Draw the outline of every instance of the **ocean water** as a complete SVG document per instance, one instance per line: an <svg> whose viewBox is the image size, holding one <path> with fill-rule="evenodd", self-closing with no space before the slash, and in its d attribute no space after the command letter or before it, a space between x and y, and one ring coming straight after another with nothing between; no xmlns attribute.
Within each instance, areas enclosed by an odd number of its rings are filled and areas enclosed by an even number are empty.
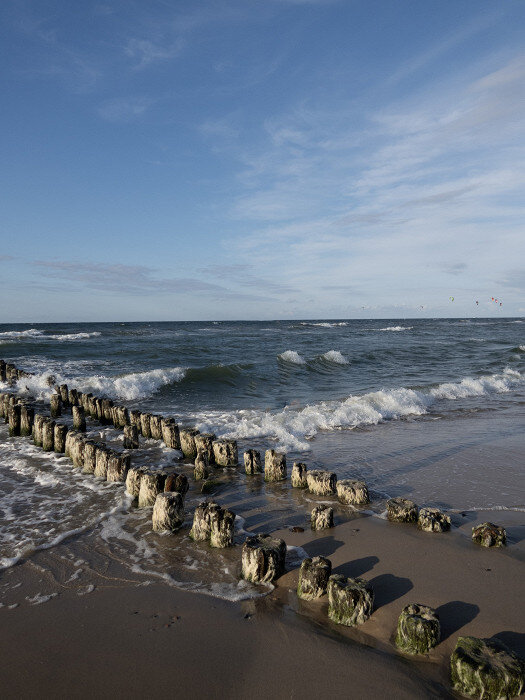
<svg viewBox="0 0 525 700"><path fill-rule="evenodd" d="M0 357L37 375L19 382L18 392L44 400L51 393L45 378L52 373L58 382L117 400L128 406L175 417L179 423L239 440L239 453L250 447L262 450L272 447L287 452L290 470L293 460L336 471L339 477L364 477L373 493L369 510L380 517L388 497L400 495L456 513L481 509L514 514L525 511L525 482L523 470L525 395L525 323L522 319L485 319L152 323L0 325ZM238 582L238 551L213 552L188 540L186 527L179 535L164 537L151 532L149 512L135 509L121 487L80 475L66 458L42 453L26 438L8 438L6 425L0 424L0 566L7 567L43 548L51 548L71 537L71 549L83 547L84 562L95 549L99 556L124 558L133 570L164 578L176 584L232 599L265 592ZM291 489L289 483L266 486L260 477L246 478L241 468L216 470L217 486L212 498L236 512L239 543L247 532L261 532L285 525L306 525L309 511L319 499ZM157 465L178 464L190 477L193 466L155 441L143 441L131 462ZM91 422L88 430L113 444L121 445L121 433ZM194 481L187 498L189 526L193 507L203 498ZM338 520L353 516L352 508L335 505ZM300 561L301 552L289 551L291 565Z"/></svg>

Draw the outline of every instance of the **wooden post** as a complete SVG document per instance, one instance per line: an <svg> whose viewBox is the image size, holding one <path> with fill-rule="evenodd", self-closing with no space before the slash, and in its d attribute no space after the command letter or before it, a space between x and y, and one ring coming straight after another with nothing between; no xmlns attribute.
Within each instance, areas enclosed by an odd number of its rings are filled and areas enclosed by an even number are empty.
<svg viewBox="0 0 525 700"><path fill-rule="evenodd" d="M125 482L130 465L130 458L129 454L115 454L117 453L111 455L108 461L107 476L107 482Z"/></svg>
<svg viewBox="0 0 525 700"><path fill-rule="evenodd" d="M63 424L55 424L54 429L54 451L58 453L65 453L65 442L68 431L68 427Z"/></svg>
<svg viewBox="0 0 525 700"><path fill-rule="evenodd" d="M97 445L94 441L86 440L84 444L82 473L87 474L94 474L96 465L96 457Z"/></svg>
<svg viewBox="0 0 525 700"><path fill-rule="evenodd" d="M76 406L80 405L79 393L77 389L70 389L68 392L68 402L70 406Z"/></svg>
<svg viewBox="0 0 525 700"><path fill-rule="evenodd" d="M141 413L140 416L141 433L143 437L147 439L151 437L151 429L150 425L151 413Z"/></svg>
<svg viewBox="0 0 525 700"><path fill-rule="evenodd" d="M237 466L238 462L238 449L236 440L230 439L220 439L212 442L215 463L219 466L232 467Z"/></svg>
<svg viewBox="0 0 525 700"><path fill-rule="evenodd" d="M33 441L36 446L41 447L42 445L42 428L45 417L39 413L34 416L33 429Z"/></svg>
<svg viewBox="0 0 525 700"><path fill-rule="evenodd" d="M211 465L215 463L215 459L213 447L213 443L217 438L216 434L208 433L197 433L194 437L197 454L200 451L204 452L207 458L207 463Z"/></svg>
<svg viewBox="0 0 525 700"><path fill-rule="evenodd" d="M173 449L181 449L179 429L173 418L163 418L161 422L162 434L162 439L166 447Z"/></svg>
<svg viewBox="0 0 525 700"><path fill-rule="evenodd" d="M86 431L86 427L85 412L83 406L72 406L73 425L73 429L84 432Z"/></svg>
<svg viewBox="0 0 525 700"><path fill-rule="evenodd" d="M106 447L99 445L96 449L96 461L94 475L105 480L107 478L108 460L109 462L110 451Z"/></svg>
<svg viewBox="0 0 525 700"><path fill-rule="evenodd" d="M54 451L54 435L55 421L50 419L46 418L42 425L42 447L44 451Z"/></svg>
<svg viewBox="0 0 525 700"><path fill-rule="evenodd" d="M161 440L162 438L161 416L157 415L150 415L150 427L151 437L157 440Z"/></svg>
<svg viewBox="0 0 525 700"><path fill-rule="evenodd" d="M9 436L20 436L21 426L21 404L16 404L9 407L8 419L9 427Z"/></svg>
<svg viewBox="0 0 525 700"><path fill-rule="evenodd" d="M189 428L185 428L179 430L180 440L180 448L182 451L184 456L191 459L195 459L197 452L195 441L195 436L200 432L196 429Z"/></svg>
<svg viewBox="0 0 525 700"><path fill-rule="evenodd" d="M248 475L252 475L262 472L261 461L261 456L259 451L252 449L245 451L243 457L244 457L245 473Z"/></svg>
<svg viewBox="0 0 525 700"><path fill-rule="evenodd" d="M136 425L125 425L124 428L124 442L123 444L125 449L139 449L139 440L138 431Z"/></svg>
<svg viewBox="0 0 525 700"><path fill-rule="evenodd" d="M58 394L59 393L63 406L67 407L69 403L68 387L67 384L63 384L59 386Z"/></svg>
<svg viewBox="0 0 525 700"><path fill-rule="evenodd" d="M50 409L51 417L55 418L61 416L62 412L62 400L60 394L52 394L50 398Z"/></svg>
<svg viewBox="0 0 525 700"><path fill-rule="evenodd" d="M102 423L109 424L113 422L112 415L113 401L109 399L102 399Z"/></svg>
<svg viewBox="0 0 525 700"><path fill-rule="evenodd" d="M34 418L34 406L29 404L22 404L21 411L21 416L20 435L25 436L30 436L32 433Z"/></svg>

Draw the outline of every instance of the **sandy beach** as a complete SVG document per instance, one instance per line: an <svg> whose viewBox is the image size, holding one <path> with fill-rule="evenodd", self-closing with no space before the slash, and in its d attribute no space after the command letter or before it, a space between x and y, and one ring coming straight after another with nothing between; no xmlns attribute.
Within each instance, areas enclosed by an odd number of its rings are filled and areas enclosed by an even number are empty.
<svg viewBox="0 0 525 700"><path fill-rule="evenodd" d="M448 676L448 660L458 635L496 636L517 653L525 656L525 609L516 603L523 598L523 548L516 542L506 551L477 548L460 530L442 534L421 533L414 526L389 523L373 517L358 517L329 531L292 533L287 530L275 532L290 545L302 546L310 556L321 554L330 558L335 572L369 579L375 591L375 611L367 623L352 629L328 622L326 596L315 602L299 601L296 595L298 569L288 572L278 580L275 590L267 597L234 603L182 591L164 584L152 584L114 563L111 569L93 567L89 579L70 580L75 564L56 547L1 573L4 607L0 611L2 668L0 675L3 697L141 697L170 692L176 697L243 697L314 698L326 692L336 696L381 698L393 693L395 698L452 697ZM432 653L417 660L397 653L391 639L400 610L411 601L436 607L442 624L442 641ZM37 605L49 594L54 597Z"/></svg>

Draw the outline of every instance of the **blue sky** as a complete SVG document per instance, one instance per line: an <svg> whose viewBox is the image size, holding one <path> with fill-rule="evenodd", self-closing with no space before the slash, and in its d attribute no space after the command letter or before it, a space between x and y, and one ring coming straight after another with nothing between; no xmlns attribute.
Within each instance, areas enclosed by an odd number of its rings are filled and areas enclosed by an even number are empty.
<svg viewBox="0 0 525 700"><path fill-rule="evenodd" d="M522 0L339 0L174 0L76 1L68 0L3 0L0 7L1 112L0 322L399 317L525 315L525 6Z"/></svg>

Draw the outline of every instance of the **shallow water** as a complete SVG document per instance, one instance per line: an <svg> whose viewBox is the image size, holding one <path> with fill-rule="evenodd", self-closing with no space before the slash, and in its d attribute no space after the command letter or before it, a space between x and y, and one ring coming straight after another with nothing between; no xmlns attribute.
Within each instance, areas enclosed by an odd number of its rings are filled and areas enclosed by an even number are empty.
<svg viewBox="0 0 525 700"><path fill-rule="evenodd" d="M52 324L33 326L0 326L0 357L38 375L19 383L18 391L42 398L50 395L45 376L54 374L58 382L123 401L129 406L173 416L182 423L238 439L240 455L247 448L287 450L289 466L296 459L337 472L338 476L365 478L371 490L372 503L368 510L381 515L388 497L401 495L454 512L490 508L499 515L525 511L525 482L523 475L525 392L524 377L525 345L522 319L472 319L468 320L350 321L200 323ZM217 552L189 541L186 529L176 536L160 536L150 531L150 511L135 510L121 486L103 483L74 470L68 459L42 453L26 438L8 438L6 426L0 424L0 558L6 567L40 547L51 547L70 533L85 533L71 543L73 557L81 539L85 557L96 549L99 556L125 560L130 568L169 578L172 583L235 599L265 592L238 582L238 551ZM317 499L285 484L265 485L259 476L247 478L239 469L216 470L215 500L237 512L238 542L250 531L267 531L287 525L307 526L307 516ZM132 457L133 462L162 466L179 463L179 454L149 440ZM122 434L90 422L89 429L110 443L121 444ZM203 498L193 481L187 500L188 526L194 506ZM354 510L336 505L336 519L352 517ZM192 465L181 463L179 468L191 477ZM299 562L300 553L290 552L290 564Z"/></svg>

